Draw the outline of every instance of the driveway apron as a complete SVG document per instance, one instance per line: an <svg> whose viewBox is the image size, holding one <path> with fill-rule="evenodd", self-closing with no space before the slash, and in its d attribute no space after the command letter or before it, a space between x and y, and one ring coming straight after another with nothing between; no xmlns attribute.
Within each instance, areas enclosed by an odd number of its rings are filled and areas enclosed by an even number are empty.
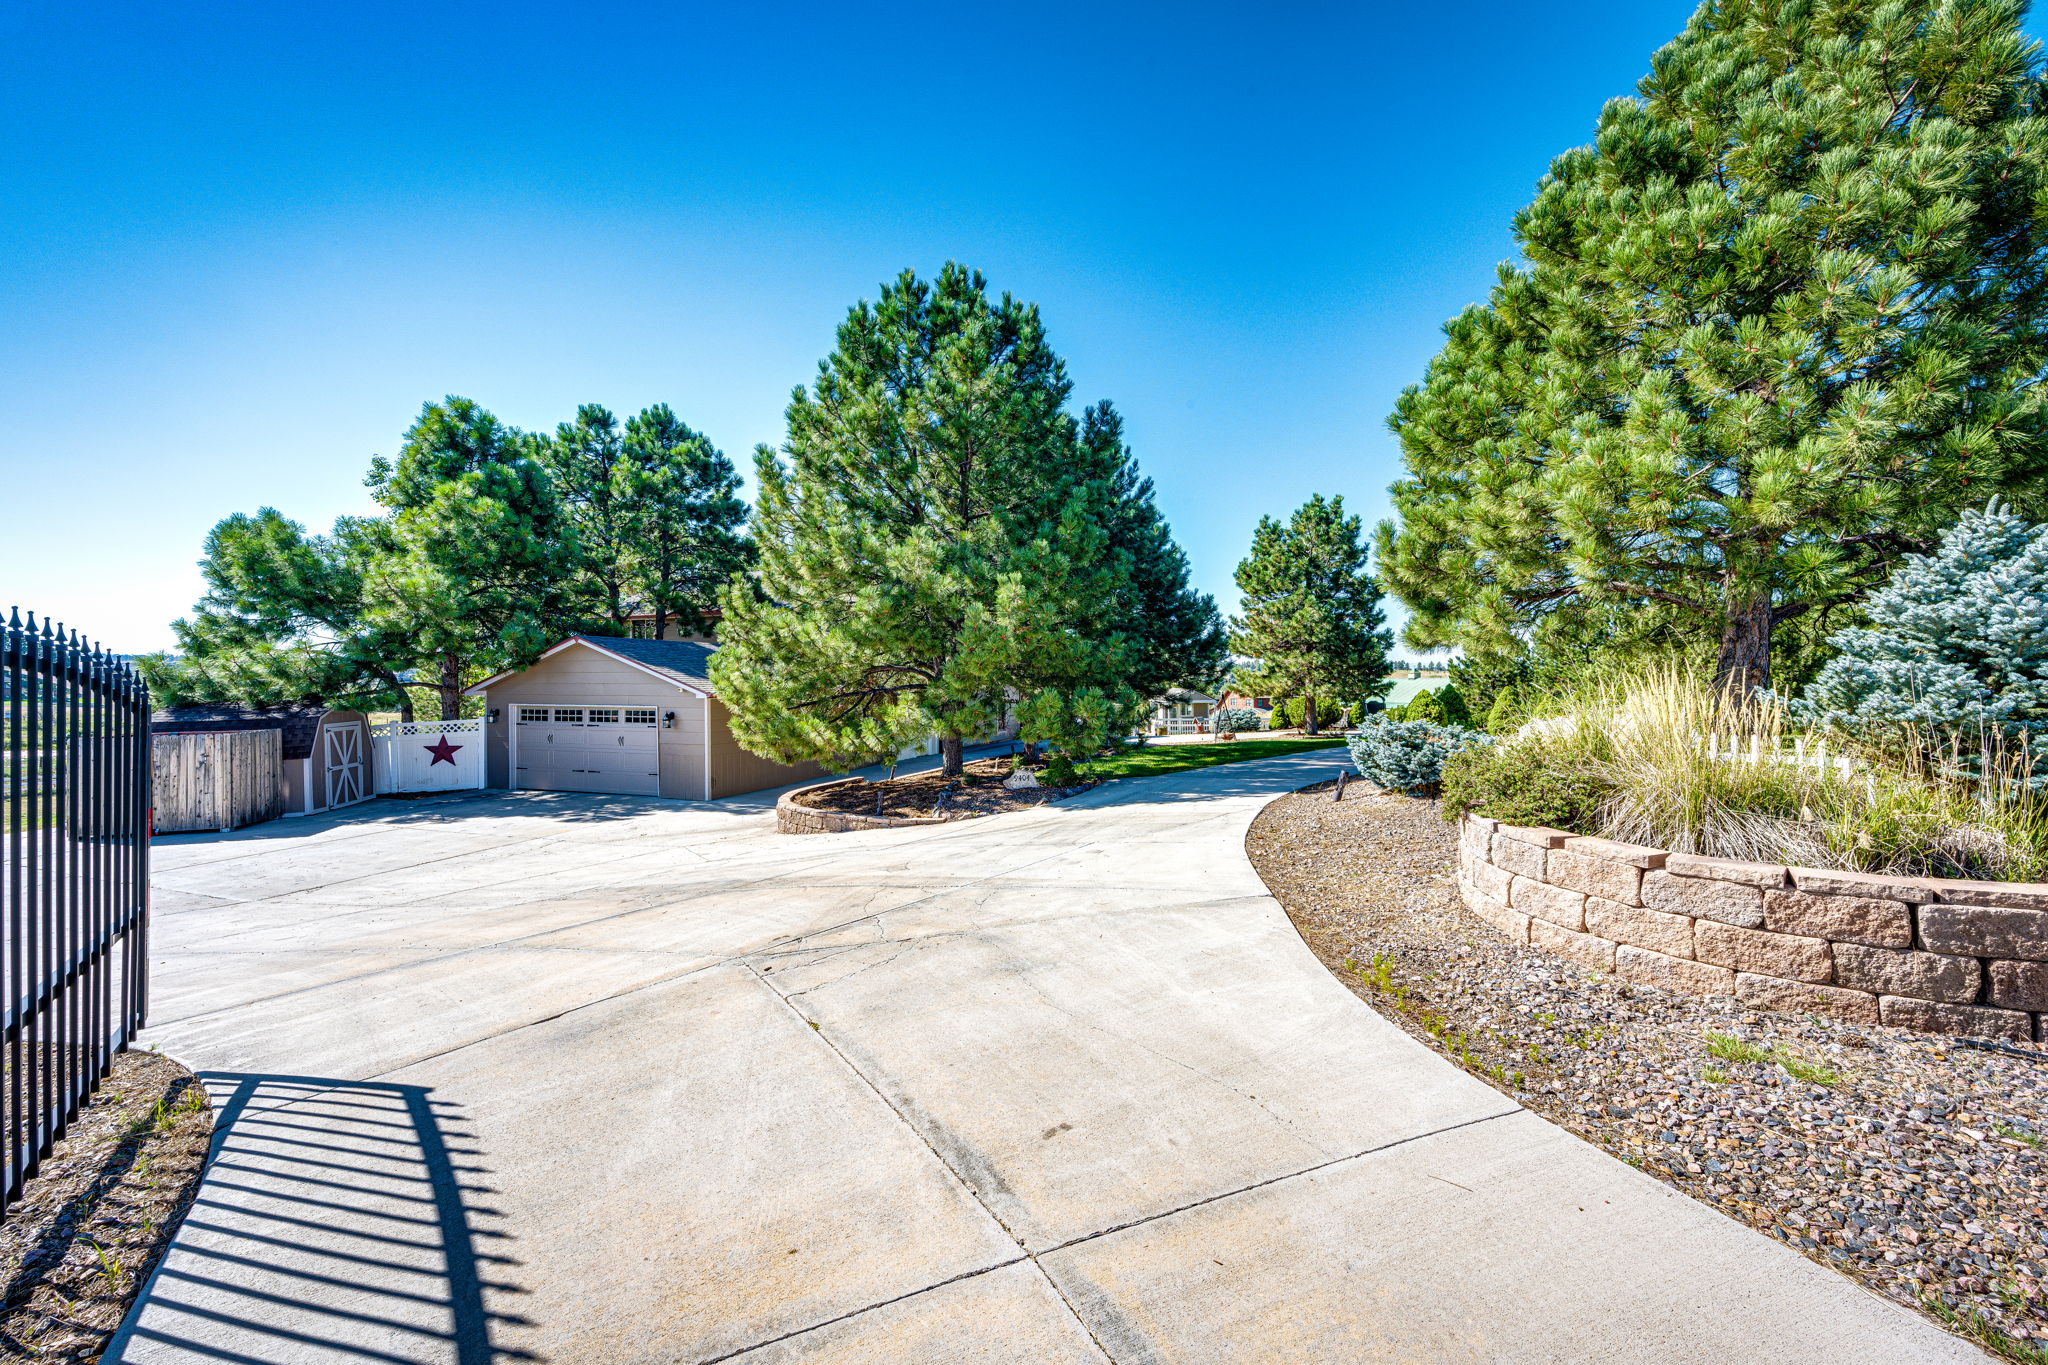
<svg viewBox="0 0 2048 1365"><path fill-rule="evenodd" d="M709 805L550 794L491 794L160 842L150 1042L200 1072L220 1111L216 1153L187 1222L107 1360L130 1362L748 1362L1105 1362L1702 1362L1982 1362L1974 1348L1601 1153L1440 1059L1352 997L1308 952L1243 855L1244 832L1264 802L1336 772L1335 751L1130 781L1027 814L857 835L779 836L763 801Z"/></svg>

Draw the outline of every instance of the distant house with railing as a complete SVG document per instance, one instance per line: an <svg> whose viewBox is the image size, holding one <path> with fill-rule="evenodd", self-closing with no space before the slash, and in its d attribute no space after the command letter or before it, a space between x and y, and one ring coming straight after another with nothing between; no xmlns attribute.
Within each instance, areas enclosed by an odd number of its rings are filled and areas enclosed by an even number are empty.
<svg viewBox="0 0 2048 1365"><path fill-rule="evenodd" d="M1192 689L1174 688L1153 700L1148 734L1162 735L1209 733L1210 717L1217 708L1217 698Z"/></svg>

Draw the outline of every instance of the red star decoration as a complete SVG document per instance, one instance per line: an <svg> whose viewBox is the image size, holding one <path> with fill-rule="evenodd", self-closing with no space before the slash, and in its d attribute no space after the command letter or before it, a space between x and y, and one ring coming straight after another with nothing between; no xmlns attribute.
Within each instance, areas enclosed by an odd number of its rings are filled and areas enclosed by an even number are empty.
<svg viewBox="0 0 2048 1365"><path fill-rule="evenodd" d="M454 745L449 742L446 736L441 736L435 744L423 746L432 756L430 766L443 762L454 766L454 754L464 746Z"/></svg>

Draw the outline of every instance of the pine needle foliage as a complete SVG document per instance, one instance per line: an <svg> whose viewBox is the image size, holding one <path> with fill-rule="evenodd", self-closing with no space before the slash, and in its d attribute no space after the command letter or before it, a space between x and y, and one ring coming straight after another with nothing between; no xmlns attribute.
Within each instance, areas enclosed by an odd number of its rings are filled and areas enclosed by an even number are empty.
<svg viewBox="0 0 2048 1365"><path fill-rule="evenodd" d="M1722 685L1767 685L1774 637L1790 622L1858 600L1907 552L1925 549L1962 507L2002 492L2029 508L2041 503L2048 453L2039 376L2048 357L2048 142L2039 51L2020 31L2020 0L1710 0L1656 57L1636 96L1608 103L1591 144L1560 155L1514 226L1523 259L1502 267L1489 299L1449 323L1445 347L1392 416L1409 472L1392 490L1400 521L1380 527L1380 575L1414 609L1410 643L1510 655L1550 618L1616 610L1643 636L1710 651Z"/></svg>
<svg viewBox="0 0 2048 1365"><path fill-rule="evenodd" d="M1252 548L1234 574L1242 596L1240 614L1231 621L1230 648L1259 662L1240 685L1252 691L1287 695L1302 705L1301 721L1311 735L1338 710L1337 697L1379 697L1391 688L1387 664L1393 636L1385 627L1380 586L1369 574L1360 518L1345 512L1342 496L1326 498L1318 493L1284 521L1263 516L1255 529Z"/></svg>
<svg viewBox="0 0 2048 1365"><path fill-rule="evenodd" d="M713 676L745 747L785 762L812 760L841 769L879 760L936 732L948 774L960 772L963 739L994 729L1008 704L1018 704L1027 737L1047 740L1071 762L1127 726L1161 670L1197 665L1217 651L1214 606L1186 587L1185 563L1158 519L1149 483L1136 475L1113 411L1103 404L1078 421L1064 410L1072 388L1035 307L1006 295L992 299L980 274L950 263L930 282L909 271L848 314L814 384L793 394L783 458L765 447L757 453L759 575L728 585Z"/></svg>

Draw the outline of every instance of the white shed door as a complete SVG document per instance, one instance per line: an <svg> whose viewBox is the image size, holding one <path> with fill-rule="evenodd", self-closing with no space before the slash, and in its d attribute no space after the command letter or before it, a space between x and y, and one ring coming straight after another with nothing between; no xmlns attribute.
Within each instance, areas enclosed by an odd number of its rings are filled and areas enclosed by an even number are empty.
<svg viewBox="0 0 2048 1365"><path fill-rule="evenodd" d="M514 786L518 788L651 795L659 795L659 735L657 711L639 708L520 705L514 726Z"/></svg>
<svg viewBox="0 0 2048 1365"><path fill-rule="evenodd" d="M358 803L370 797L364 777L364 729L360 722L330 723L323 728L323 765L327 807L336 808Z"/></svg>

